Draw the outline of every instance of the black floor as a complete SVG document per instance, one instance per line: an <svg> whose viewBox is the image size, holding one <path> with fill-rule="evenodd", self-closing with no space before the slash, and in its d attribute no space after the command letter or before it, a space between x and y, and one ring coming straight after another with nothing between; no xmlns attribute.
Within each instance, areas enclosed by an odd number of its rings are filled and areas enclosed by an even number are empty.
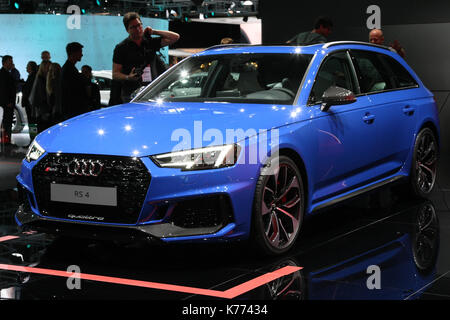
<svg viewBox="0 0 450 320"><path fill-rule="evenodd" d="M113 243L57 238L37 233L18 233L13 216L17 207L15 185L15 176L19 171L25 149L17 147L0 154L0 300L86 300L90 299L151 300L244 300L331 300L354 299L413 300L417 299L434 300L450 299L450 186L450 168L448 158L441 156L437 185L429 200L409 199L400 186L386 188L326 211L307 220L296 247L283 257L264 259L255 255L244 243L213 245L122 246ZM80 272L81 280L72 277L64 271Z"/></svg>

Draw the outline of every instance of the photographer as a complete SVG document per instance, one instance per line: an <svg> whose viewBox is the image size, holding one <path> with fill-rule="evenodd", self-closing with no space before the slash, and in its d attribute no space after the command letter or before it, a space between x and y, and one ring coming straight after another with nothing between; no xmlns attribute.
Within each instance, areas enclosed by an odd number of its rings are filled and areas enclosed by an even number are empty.
<svg viewBox="0 0 450 320"><path fill-rule="evenodd" d="M114 50L113 61L113 79L122 81L122 92L121 94L123 102L129 102L131 93L141 86L149 83L165 70L165 66L157 55L157 51L162 47L169 45L179 40L179 34L169 31L154 30L148 26L144 29L139 15L134 12L130 12L124 15L123 22L129 36L116 46ZM155 35L160 37L151 37Z"/></svg>

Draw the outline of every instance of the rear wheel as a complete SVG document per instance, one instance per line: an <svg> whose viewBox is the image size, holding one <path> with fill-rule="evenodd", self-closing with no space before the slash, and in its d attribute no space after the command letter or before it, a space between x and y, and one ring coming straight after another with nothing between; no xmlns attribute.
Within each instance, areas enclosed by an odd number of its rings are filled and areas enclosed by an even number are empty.
<svg viewBox="0 0 450 320"><path fill-rule="evenodd" d="M274 255L281 254L289 250L293 245L299 234L303 220L305 203L303 179L300 172L294 162L289 157L281 156L272 160L264 167L258 180L254 199L252 223L252 240L257 249L264 254L269 255Z"/></svg>
<svg viewBox="0 0 450 320"><path fill-rule="evenodd" d="M420 197L425 197L431 193L435 183L437 170L438 152L438 146L436 138L432 130L428 128L423 128L416 137L412 162L410 183L413 194Z"/></svg>

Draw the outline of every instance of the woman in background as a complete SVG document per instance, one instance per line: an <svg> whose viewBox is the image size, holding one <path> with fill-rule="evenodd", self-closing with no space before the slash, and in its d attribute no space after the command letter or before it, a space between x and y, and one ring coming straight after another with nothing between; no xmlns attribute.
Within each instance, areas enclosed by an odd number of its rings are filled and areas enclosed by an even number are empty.
<svg viewBox="0 0 450 320"><path fill-rule="evenodd" d="M37 129L38 133L43 131L51 125L50 120L51 112L50 107L48 103L46 86L47 80L47 76L49 68L50 68L51 62L47 61L42 61L39 67L30 97L30 101L32 109L32 117L36 119L37 125Z"/></svg>
<svg viewBox="0 0 450 320"><path fill-rule="evenodd" d="M30 123L35 123L35 121L32 117L31 105L29 101L29 99L33 86L38 69L37 63L33 61L29 61L27 65L26 70L28 72L28 76L26 81L22 88L22 106L25 108L27 117L27 122Z"/></svg>
<svg viewBox="0 0 450 320"><path fill-rule="evenodd" d="M61 66L57 63L52 63L50 66L49 71L47 75L46 89L47 93L47 98L50 109L51 115L51 126L60 122L62 110L61 109L61 81L60 77L61 71Z"/></svg>

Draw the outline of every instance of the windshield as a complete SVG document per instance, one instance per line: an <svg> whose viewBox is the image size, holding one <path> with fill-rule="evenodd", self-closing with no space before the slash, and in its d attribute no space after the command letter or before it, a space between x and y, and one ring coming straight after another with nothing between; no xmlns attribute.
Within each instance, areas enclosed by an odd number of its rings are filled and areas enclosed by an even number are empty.
<svg viewBox="0 0 450 320"><path fill-rule="evenodd" d="M293 103L303 77L313 55L290 54L290 53L272 54L244 54L210 55L189 58L177 65L165 76L145 90L135 101L141 102L154 101L201 102L231 102L273 104L289 104Z"/></svg>

